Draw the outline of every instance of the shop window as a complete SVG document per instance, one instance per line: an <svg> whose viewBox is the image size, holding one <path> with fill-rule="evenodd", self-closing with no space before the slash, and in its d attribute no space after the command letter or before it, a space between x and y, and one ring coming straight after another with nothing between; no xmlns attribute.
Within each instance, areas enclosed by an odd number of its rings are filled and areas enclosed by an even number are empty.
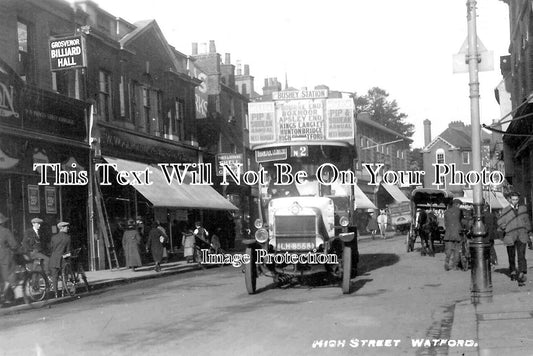
<svg viewBox="0 0 533 356"><path fill-rule="evenodd" d="M111 100L112 96L111 89L112 88L111 75L109 72L100 69L99 74L99 92L98 111L99 115L102 119L106 121L110 121L112 117L112 105Z"/></svg>

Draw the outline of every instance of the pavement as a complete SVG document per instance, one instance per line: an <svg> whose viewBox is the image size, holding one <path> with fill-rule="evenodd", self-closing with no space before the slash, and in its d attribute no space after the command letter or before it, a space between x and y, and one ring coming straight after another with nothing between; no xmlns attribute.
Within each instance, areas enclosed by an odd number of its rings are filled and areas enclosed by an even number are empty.
<svg viewBox="0 0 533 356"><path fill-rule="evenodd" d="M456 342L457 345L449 343L449 355L479 355L483 356L496 355L533 355L533 279L533 273L529 273L526 287L516 288L512 291L501 293L493 293L492 302L485 302L474 304L469 300L460 301L455 304L454 318L449 342ZM198 270L205 268L196 263L187 263L182 257L163 264L161 272L155 272L153 265L143 266L135 271L125 268L86 272L91 289L89 293L83 292L75 297L66 297L47 300L29 305L23 304L0 308L0 316L19 313L25 310L49 307L54 304L67 302L78 298L82 298L103 289L123 284L133 283L137 281L168 276ZM496 244L499 259L503 269L507 268L507 261L504 247L499 240ZM533 254L532 250L526 250L529 270L533 269ZM474 347L470 346L461 347L460 340L474 340ZM393 232L388 232L385 238L404 238L401 236L395 236ZM371 235L361 235L357 240L364 240L371 239ZM237 245L233 252L240 252L244 250L243 245ZM499 280L503 280L503 274L499 273Z"/></svg>

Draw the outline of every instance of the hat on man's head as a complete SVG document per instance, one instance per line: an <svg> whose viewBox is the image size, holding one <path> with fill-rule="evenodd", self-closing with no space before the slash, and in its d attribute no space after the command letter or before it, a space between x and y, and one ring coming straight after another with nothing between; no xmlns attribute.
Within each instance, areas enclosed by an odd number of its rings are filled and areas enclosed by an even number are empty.
<svg viewBox="0 0 533 356"><path fill-rule="evenodd" d="M57 226L60 230L63 227L68 226L71 224L68 222L59 222L57 225Z"/></svg>
<svg viewBox="0 0 533 356"><path fill-rule="evenodd" d="M462 203L463 202L459 199L453 199L452 203L454 204L458 204L461 205Z"/></svg>
<svg viewBox="0 0 533 356"><path fill-rule="evenodd" d="M39 218L33 218L31 221L32 225L34 223L39 223L39 224L43 223L43 220Z"/></svg>
<svg viewBox="0 0 533 356"><path fill-rule="evenodd" d="M0 214L0 224L2 224L9 220L9 218L8 218L1 213Z"/></svg>

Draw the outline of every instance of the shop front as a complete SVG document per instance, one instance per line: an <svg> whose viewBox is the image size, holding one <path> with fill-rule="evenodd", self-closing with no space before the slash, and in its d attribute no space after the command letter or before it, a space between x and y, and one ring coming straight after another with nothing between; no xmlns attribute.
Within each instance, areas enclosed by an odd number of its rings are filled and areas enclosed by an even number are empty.
<svg viewBox="0 0 533 356"><path fill-rule="evenodd" d="M130 131L104 124L98 126L99 144L97 163L109 168L109 184L106 184L102 168L96 171L96 188L102 191L103 205L118 258L121 265L121 241L124 225L128 219L135 219L140 223L139 228L145 238L153 222L159 221L170 237L169 245L173 253L181 246L181 233L194 226L195 221L201 221L208 230L214 232L218 227L232 223L231 212L238 209L213 188L212 176L214 172L199 167L203 160L202 152L194 147ZM169 173L172 169L172 164L178 165L182 170L188 163L188 173L183 174L183 181L179 182L174 175L170 182L159 165L167 165ZM101 261L97 268L108 267ZM131 172L140 172L134 176Z"/></svg>
<svg viewBox="0 0 533 356"><path fill-rule="evenodd" d="M87 105L80 101L51 92L26 85L10 67L0 60L0 212L9 217L8 227L12 230L18 240L22 239L25 230L29 228L31 219L37 217L43 219L42 234L46 238L57 232L56 224L60 221L69 221L72 227L71 232L74 245L82 247L87 245L87 171L90 150L86 140L87 127L86 123Z"/></svg>

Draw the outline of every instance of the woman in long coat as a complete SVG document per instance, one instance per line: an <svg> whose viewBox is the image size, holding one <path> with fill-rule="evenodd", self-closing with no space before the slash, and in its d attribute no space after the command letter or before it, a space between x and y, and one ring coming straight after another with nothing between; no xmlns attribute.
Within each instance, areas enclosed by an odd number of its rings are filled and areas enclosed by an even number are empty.
<svg viewBox="0 0 533 356"><path fill-rule="evenodd" d="M157 221L152 228L149 233L147 244L147 249L150 249L153 259L155 263L155 271L158 272L161 270L160 264L163 257L163 253L164 243L166 243L167 237L160 228L159 229L160 225Z"/></svg>
<svg viewBox="0 0 533 356"><path fill-rule="evenodd" d="M139 246L141 242L141 237L139 233L136 228L134 220L129 220L127 228L123 235L122 242L127 267L132 268L135 272L135 267L142 266L141 257L139 251Z"/></svg>

